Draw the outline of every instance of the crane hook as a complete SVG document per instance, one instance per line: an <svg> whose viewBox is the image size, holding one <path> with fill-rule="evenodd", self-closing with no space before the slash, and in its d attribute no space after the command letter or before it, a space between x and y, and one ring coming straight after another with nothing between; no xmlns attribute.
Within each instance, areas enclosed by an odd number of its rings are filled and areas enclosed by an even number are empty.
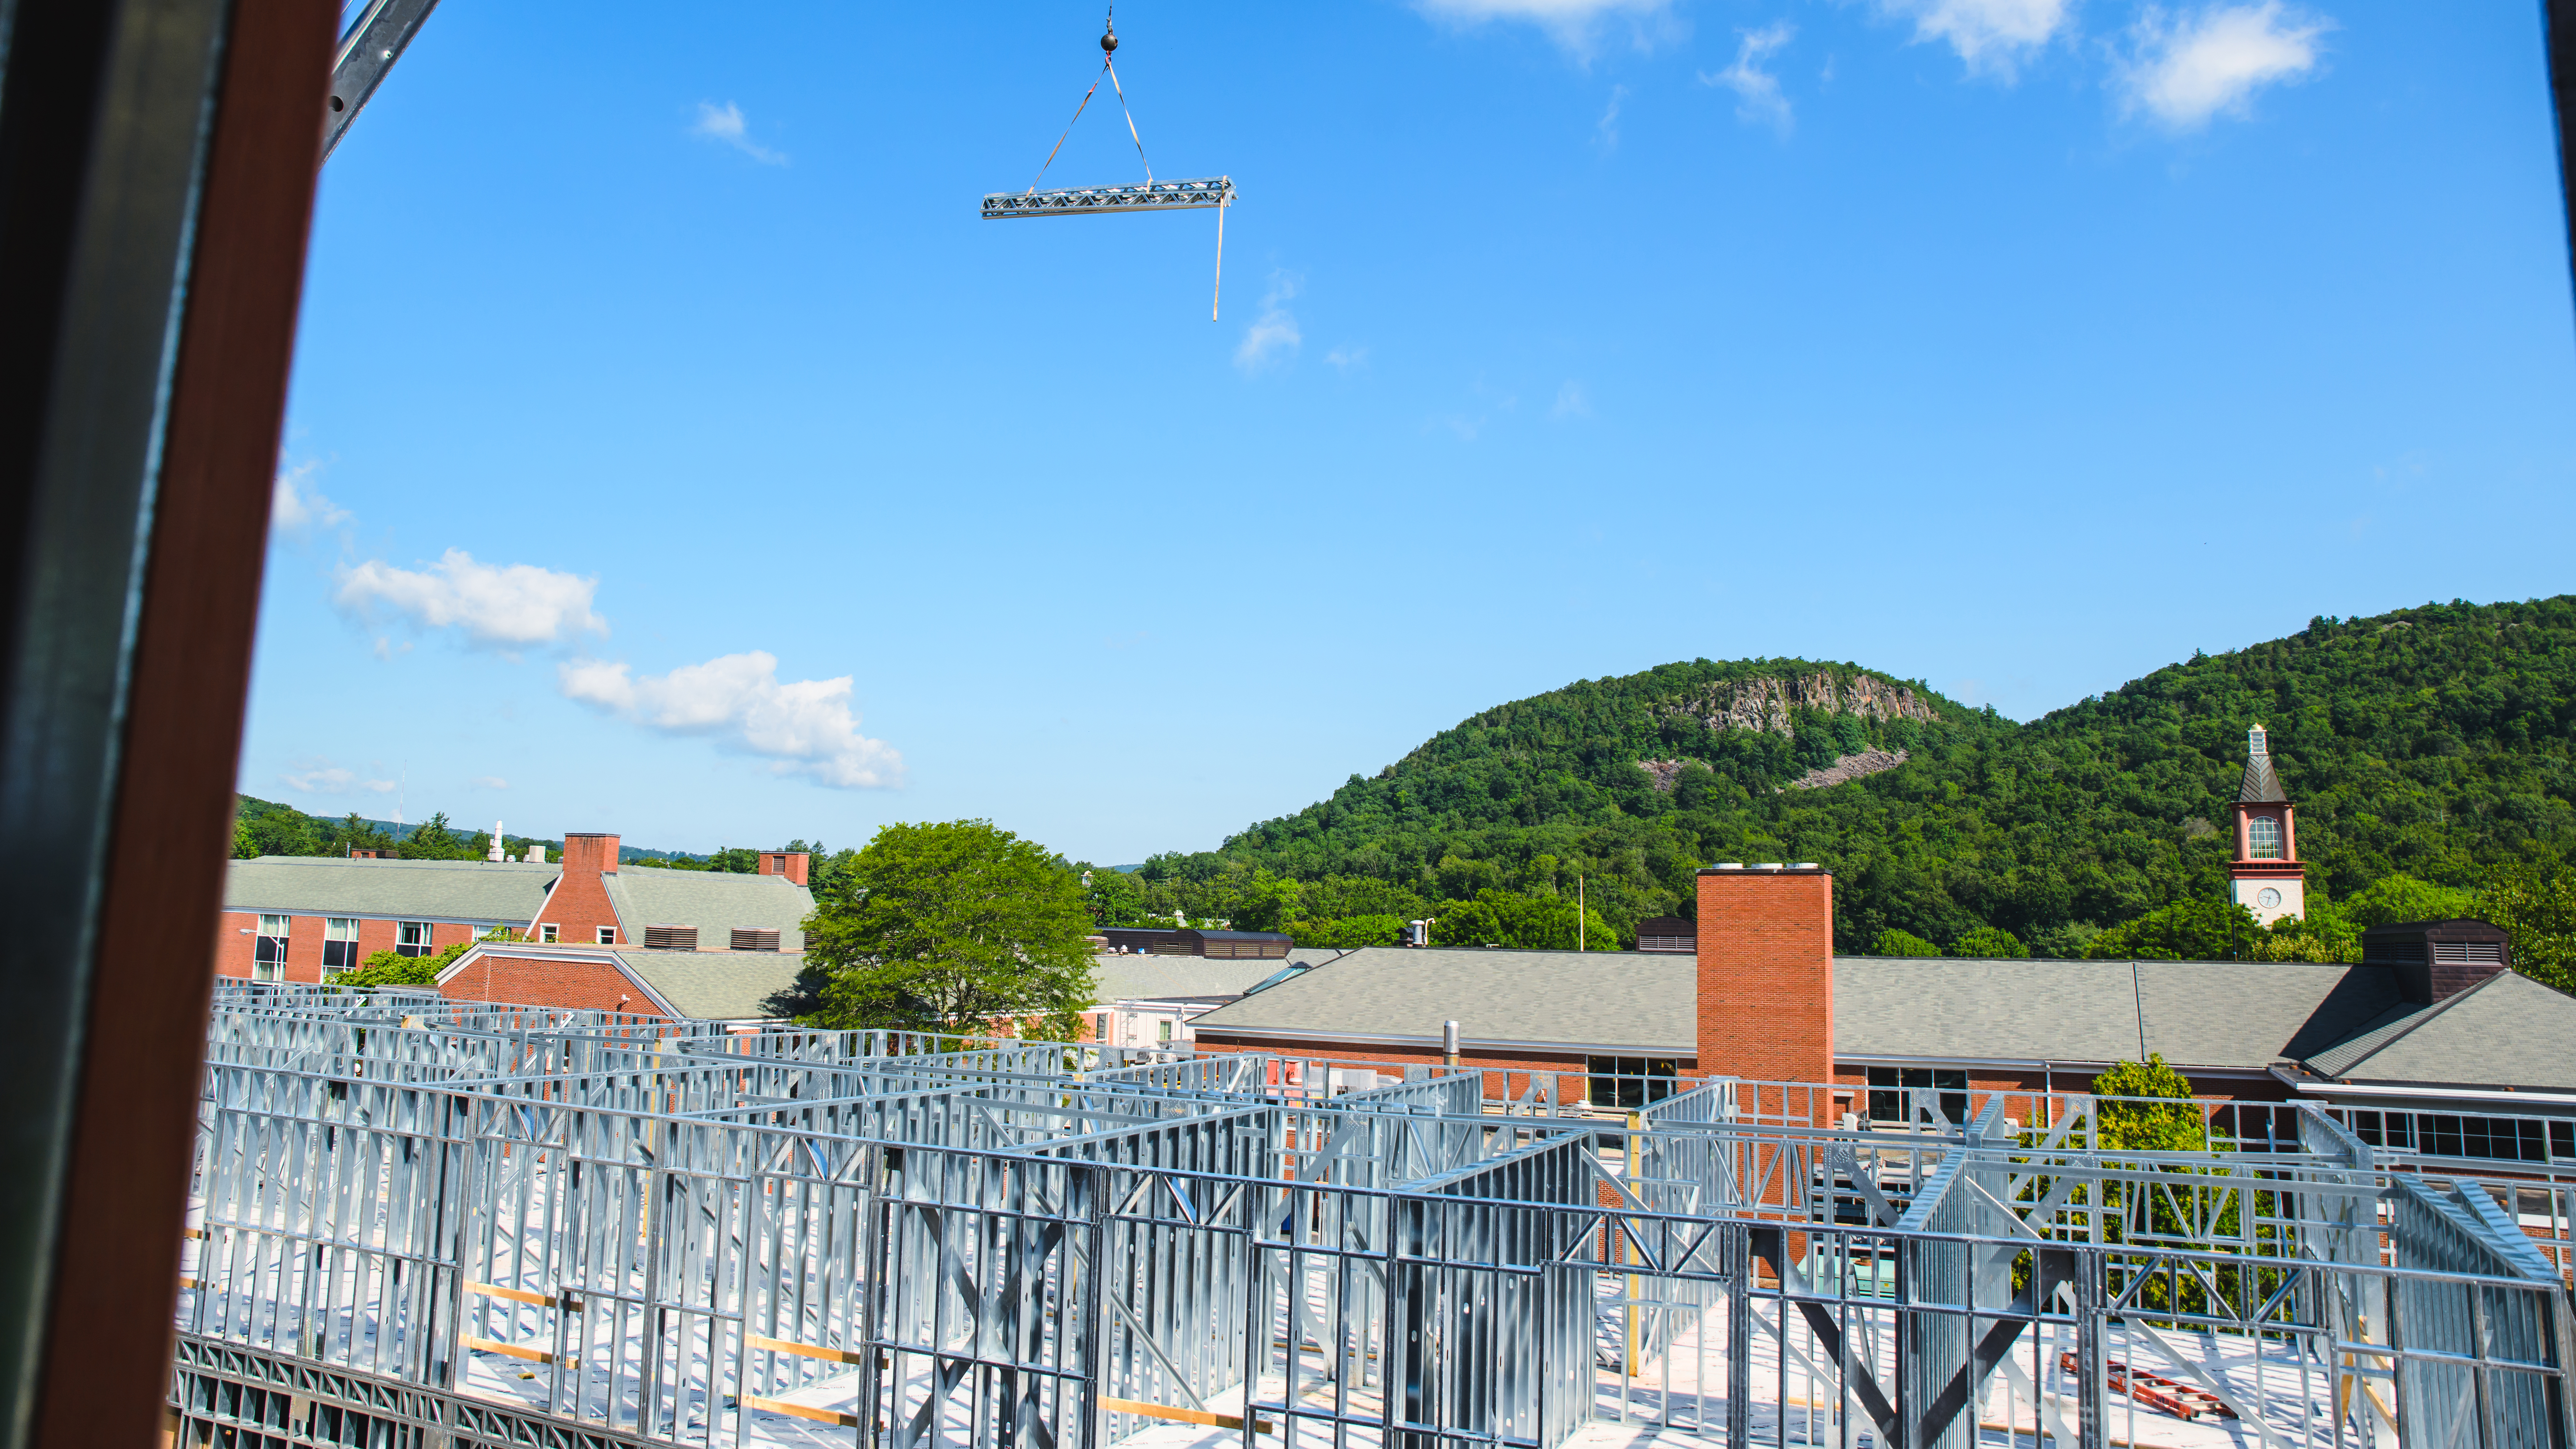
<svg viewBox="0 0 2576 1449"><path fill-rule="evenodd" d="M1114 6L1104 16L1104 33L1099 43L1106 59L1113 54L1118 44L1114 31Z"/></svg>

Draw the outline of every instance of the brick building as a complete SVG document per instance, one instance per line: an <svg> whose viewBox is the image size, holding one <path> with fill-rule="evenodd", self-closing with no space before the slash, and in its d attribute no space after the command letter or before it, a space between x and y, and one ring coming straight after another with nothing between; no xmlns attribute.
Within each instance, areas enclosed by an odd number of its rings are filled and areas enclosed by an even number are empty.
<svg viewBox="0 0 2576 1449"><path fill-rule="evenodd" d="M1837 957L1831 953L1832 877L1813 865L1717 865L1700 872L1696 954L1371 949L1351 952L1193 1019L1201 1050L1260 1050L1404 1065L1442 1062L1444 1022L1459 1022L1461 1064L1489 1070L1489 1087L1521 1097L1534 1077L1554 1077L1557 1099L1623 1105L1657 1093L1655 1078L1696 1074L1832 1085L1797 1099L1800 1115L1903 1117L1905 1088L1932 1092L1954 1120L1990 1093L2082 1092L2110 1064L2161 1054L2206 1099L2250 1104L2306 1099L2377 1111L2576 1115L2576 999L2511 972L2506 934L2480 921L2427 922L2372 930L2362 964Z"/></svg>
<svg viewBox="0 0 2576 1449"><path fill-rule="evenodd" d="M507 929L521 940L477 944L444 974L443 990L472 964L475 986L448 994L547 1005L614 1007L690 1016L773 997L801 962L803 920L813 908L804 853L763 852L757 874L620 868L617 835L574 832L559 863L271 857L232 862L215 956L219 975L318 983L382 950L424 956ZM625 963L628 955L660 962L649 972ZM740 983L711 993L706 983L722 978Z"/></svg>

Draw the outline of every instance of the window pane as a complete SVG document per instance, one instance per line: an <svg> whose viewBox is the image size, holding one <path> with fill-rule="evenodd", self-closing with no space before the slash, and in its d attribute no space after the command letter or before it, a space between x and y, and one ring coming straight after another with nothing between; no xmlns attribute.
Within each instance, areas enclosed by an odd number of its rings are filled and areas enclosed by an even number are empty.
<svg viewBox="0 0 2576 1449"><path fill-rule="evenodd" d="M2268 818L2256 818L2249 821L2247 832L2249 859L2279 859L2282 854L2282 834L2279 822Z"/></svg>

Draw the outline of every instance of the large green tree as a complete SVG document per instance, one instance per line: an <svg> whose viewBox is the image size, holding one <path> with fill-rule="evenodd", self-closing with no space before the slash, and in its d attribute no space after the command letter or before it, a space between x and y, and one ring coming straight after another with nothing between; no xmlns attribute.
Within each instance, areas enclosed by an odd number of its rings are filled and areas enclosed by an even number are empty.
<svg viewBox="0 0 2576 1449"><path fill-rule="evenodd" d="M1486 888L1470 901L1445 901L1435 908L1430 931L1431 945L1449 947L1501 946L1519 949L1574 950L1615 951L1621 948L1618 934L1598 911L1584 909L1578 918L1578 901L1567 896L1523 894Z"/></svg>
<svg viewBox="0 0 2576 1449"><path fill-rule="evenodd" d="M2563 991L2576 992L2576 871L2561 870L2550 872L2521 868L2498 873L2477 896L2472 914L2510 931L2515 970Z"/></svg>
<svg viewBox="0 0 2576 1449"><path fill-rule="evenodd" d="M2178 902L2098 934L2090 941L2089 956L2099 959L2183 960L2211 961L2245 959L2254 955L2264 930L2247 908L2215 897Z"/></svg>
<svg viewBox="0 0 2576 1449"><path fill-rule="evenodd" d="M842 1029L898 1028L976 1033L1027 1029L1060 1040L1077 1034L1079 1014L1093 1003L1091 925L1078 875L1043 847L982 820L886 825L853 859L839 883L805 922L808 961L824 978L812 1023Z"/></svg>

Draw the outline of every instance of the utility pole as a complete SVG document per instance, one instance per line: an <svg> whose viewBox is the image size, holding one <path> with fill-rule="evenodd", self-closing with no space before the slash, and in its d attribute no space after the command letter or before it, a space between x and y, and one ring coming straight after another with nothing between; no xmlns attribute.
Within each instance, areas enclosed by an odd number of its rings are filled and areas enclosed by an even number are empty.
<svg viewBox="0 0 2576 1449"><path fill-rule="evenodd" d="M1584 888L1584 877L1578 874L1578 953L1586 949L1585 939L1586 911Z"/></svg>

